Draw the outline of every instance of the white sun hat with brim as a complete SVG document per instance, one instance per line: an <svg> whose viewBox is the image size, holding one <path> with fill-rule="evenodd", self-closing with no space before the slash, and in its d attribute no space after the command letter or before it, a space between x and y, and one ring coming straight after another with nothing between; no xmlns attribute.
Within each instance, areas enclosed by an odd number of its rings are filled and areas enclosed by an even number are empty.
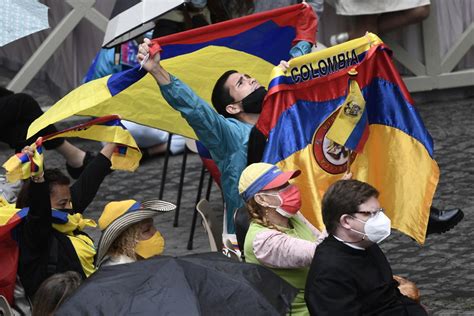
<svg viewBox="0 0 474 316"><path fill-rule="evenodd" d="M132 225L146 219L151 218L164 213L175 210L176 206L172 203L160 200L150 200L142 202L138 202L134 200L126 200L122 201L117 201L109 202L105 207L98 221L99 227L103 233L99 241L96 259L96 266L99 267L104 259L107 252L114 241L128 228Z"/></svg>

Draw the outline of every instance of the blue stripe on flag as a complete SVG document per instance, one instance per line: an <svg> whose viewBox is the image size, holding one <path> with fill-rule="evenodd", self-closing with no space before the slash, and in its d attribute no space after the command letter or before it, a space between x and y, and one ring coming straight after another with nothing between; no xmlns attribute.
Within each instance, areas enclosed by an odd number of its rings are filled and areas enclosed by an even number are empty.
<svg viewBox="0 0 474 316"><path fill-rule="evenodd" d="M344 102L346 96L342 96L336 99L324 102L299 101L282 113L274 129L270 131L269 140L264 153L263 161L273 164L285 159L310 144L317 129L327 118L332 112ZM427 150L429 154L433 159L433 141L430 134L426 129L417 111L404 97L398 86L394 83L379 78L375 78L371 83L362 90L366 103L369 125L374 124L386 125L400 130L419 141ZM275 145L278 143L285 145L283 146Z"/></svg>
<svg viewBox="0 0 474 316"><path fill-rule="evenodd" d="M342 95L340 98L329 101L319 102L304 101L300 100L294 105L282 113L275 128L270 131L269 141L266 146L263 161L274 164L290 156L296 152L304 148L311 143L315 131L337 107L343 103L346 97ZM285 146L277 145L279 143ZM274 148L271 150L267 149Z"/></svg>
<svg viewBox="0 0 474 316"><path fill-rule="evenodd" d="M257 56L275 65L279 63L283 56L288 56L287 61L289 58L289 51L291 48L291 43L296 35L295 29L290 26L281 27L272 21L268 21L239 34L196 44L171 44L164 46L161 55L162 60L190 53L210 45L227 47L236 50L249 54ZM260 45L254 45L257 41Z"/></svg>
<svg viewBox="0 0 474 316"><path fill-rule="evenodd" d="M27 154L21 154L17 156L21 162L23 164L29 162L29 158Z"/></svg>
<svg viewBox="0 0 474 316"><path fill-rule="evenodd" d="M352 149L350 150L354 150L356 149L368 123L367 108L365 108L360 119L357 123L355 127L346 141L347 142L343 145L346 147Z"/></svg>
<svg viewBox="0 0 474 316"><path fill-rule="evenodd" d="M199 156L203 158L210 159L212 159L212 157L209 151L200 141L196 141L196 145L198 152Z"/></svg>
<svg viewBox="0 0 474 316"><path fill-rule="evenodd" d="M133 84L138 81L147 74L147 71L144 69L139 70L139 66L134 67L134 68L114 74L113 74L108 78L107 83L108 88L112 96L114 96L122 91L126 89Z"/></svg>
<svg viewBox="0 0 474 316"><path fill-rule="evenodd" d="M112 120L100 123L101 124L97 124L97 125L106 126L124 126L121 123L120 119L116 119Z"/></svg>
<svg viewBox="0 0 474 316"><path fill-rule="evenodd" d="M118 154L123 155L125 156L127 152L128 147L127 146L117 145L116 147Z"/></svg>
<svg viewBox="0 0 474 316"><path fill-rule="evenodd" d="M362 92L366 101L366 109L368 114L369 124L377 124L386 125L400 130L419 141L426 149L433 159L433 141L421 118L413 105L410 104L404 97L398 86L394 83L376 77L371 84L364 88ZM370 99L367 98L367 94L371 95Z"/></svg>

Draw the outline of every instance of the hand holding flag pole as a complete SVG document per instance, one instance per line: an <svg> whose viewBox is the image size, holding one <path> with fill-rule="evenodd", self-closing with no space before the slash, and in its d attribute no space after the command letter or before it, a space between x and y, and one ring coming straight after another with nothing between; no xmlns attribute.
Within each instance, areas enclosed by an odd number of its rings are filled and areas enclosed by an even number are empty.
<svg viewBox="0 0 474 316"><path fill-rule="evenodd" d="M43 166L43 138L39 137L36 142L29 146L24 147L21 153L17 153L5 162L3 166L6 170L7 181L12 182L31 177L32 181L37 182L43 182L44 167Z"/></svg>
<svg viewBox="0 0 474 316"><path fill-rule="evenodd" d="M109 142L117 145L111 157L112 169L116 169L130 171L134 171L138 166L142 155L135 141L130 133L122 124L118 115L110 115L97 118L87 122L41 137L34 143L30 146L25 147L24 151L13 156L2 165L6 170L7 181L12 182L31 177L39 177L43 172L43 148L42 143L59 137L78 137L92 140Z"/></svg>
<svg viewBox="0 0 474 316"><path fill-rule="evenodd" d="M148 45L149 50L145 55L141 62L140 61L140 66L139 70L141 70L145 64L146 64L150 57L153 58L154 58L156 54L161 52L162 51L161 47L158 43L157 41L151 41L147 39L144 39L144 43Z"/></svg>

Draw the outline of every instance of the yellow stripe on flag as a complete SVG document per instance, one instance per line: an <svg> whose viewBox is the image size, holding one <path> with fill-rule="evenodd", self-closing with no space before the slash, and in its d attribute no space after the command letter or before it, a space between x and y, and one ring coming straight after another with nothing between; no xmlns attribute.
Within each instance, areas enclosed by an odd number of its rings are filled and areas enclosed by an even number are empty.
<svg viewBox="0 0 474 316"><path fill-rule="evenodd" d="M360 89L359 85L355 79L350 79L349 90L347 98L341 106L338 115L326 135L327 138L341 145L344 145L361 119L364 112L366 103Z"/></svg>
<svg viewBox="0 0 474 316"><path fill-rule="evenodd" d="M141 124L165 130L188 137L196 139L195 133L178 112L171 108L163 98L156 82L151 75L147 75L123 91L112 97L107 87L107 77L91 81L77 88L63 98L29 126L28 135L33 135L45 127L73 115L101 116L114 114L118 114L122 118ZM220 46L209 46L192 53L183 55L162 61L164 68L187 84L202 98L210 104L211 95L214 84L225 71L238 67L239 72L250 74L265 86L269 81L268 75L273 68L272 64L256 56ZM208 66L212 62L212 67Z"/></svg>
<svg viewBox="0 0 474 316"><path fill-rule="evenodd" d="M369 125L370 135L365 145L364 153L358 155L351 168L353 178L373 185L381 194L379 198L381 205L386 211L392 222L392 227L412 237L422 245L425 240L425 230L430 215L424 210L429 209L439 177L439 169L435 161L431 159L421 159L413 162L413 156L423 157L427 155L426 148L421 144L412 140L410 136L399 130L383 125ZM323 229L324 225L321 213L321 200L328 187L341 178L343 174L335 175L327 173L320 168L314 157L312 144L276 164L283 170L302 170L302 174L292 181L300 188L303 202L301 212L309 221L319 229ZM419 174L419 177L406 177L399 172L404 170L408 174ZM421 196L425 196L424 200L420 201Z"/></svg>

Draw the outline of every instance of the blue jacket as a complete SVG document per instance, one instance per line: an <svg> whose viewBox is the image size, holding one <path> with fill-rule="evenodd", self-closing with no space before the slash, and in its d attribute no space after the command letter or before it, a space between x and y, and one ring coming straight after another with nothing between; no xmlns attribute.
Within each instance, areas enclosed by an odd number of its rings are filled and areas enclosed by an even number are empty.
<svg viewBox="0 0 474 316"><path fill-rule="evenodd" d="M233 118L225 118L219 114L206 102L198 96L184 83L171 75L171 83L160 87L163 96L170 105L175 109L180 112L183 117L194 130L199 139L210 152L221 173L221 184L226 205L226 211L227 232L234 234L235 230L233 222L233 214L235 209L243 206L243 201L238 192L238 184L240 176L247 163L247 145L250 131L253 125L245 123Z"/></svg>
<svg viewBox="0 0 474 316"><path fill-rule="evenodd" d="M236 233L233 221L233 214L236 209L242 207L244 203L239 194L238 189L239 178L247 163L247 148L250 132L253 125L231 118L226 118L216 112L207 102L202 99L189 87L184 83L172 75L170 84L160 86L161 92L166 101L176 110L180 112L183 117L193 129L199 139L209 151L213 159L216 163L221 173L221 183L224 199L226 206L226 221L227 233L232 234ZM311 52L311 44L304 41L299 41L290 51L290 56L295 57Z"/></svg>

